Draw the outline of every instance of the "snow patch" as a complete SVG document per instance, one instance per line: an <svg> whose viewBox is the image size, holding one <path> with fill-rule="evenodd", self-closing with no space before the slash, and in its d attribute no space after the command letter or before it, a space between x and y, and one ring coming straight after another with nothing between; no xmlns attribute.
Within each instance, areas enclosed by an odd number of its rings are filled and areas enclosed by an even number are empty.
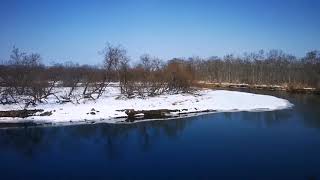
<svg viewBox="0 0 320 180"><path fill-rule="evenodd" d="M242 92L222 90L200 90L195 93L197 94L180 94L162 95L154 97L125 99L117 98L120 94L119 89L115 87L108 87L107 90L103 96L97 100L81 100L79 104L67 103L61 104L57 103L54 97L50 97L47 103L40 104L35 107L31 107L28 109L44 109L44 111L52 111L52 116L33 116L26 118L1 118L0 122L9 122L30 121L42 123L47 122L59 123L64 122L83 122L93 120L102 120L108 123L117 123L124 120L120 117L125 117L127 116L124 111L118 111L124 109L147 110L167 109L172 110L179 110L184 113L193 113L207 111L227 112L242 111L270 111L289 108L293 106L289 101L279 98L267 95L262 95ZM18 104L12 105L0 105L0 111L9 110L19 110L24 105ZM59 91L63 93L64 88Z"/></svg>

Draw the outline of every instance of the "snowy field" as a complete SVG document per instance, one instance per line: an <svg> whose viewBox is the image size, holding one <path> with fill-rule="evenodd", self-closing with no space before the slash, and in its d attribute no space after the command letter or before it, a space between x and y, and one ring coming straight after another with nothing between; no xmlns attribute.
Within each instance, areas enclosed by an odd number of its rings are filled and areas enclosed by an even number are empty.
<svg viewBox="0 0 320 180"><path fill-rule="evenodd" d="M201 112L206 110L219 112L250 111L271 111L289 108L293 106L289 101L271 96L240 92L223 90L199 90L192 94L185 94L163 95L155 97L139 98L138 97L130 99L122 98L124 97L119 98L120 93L118 88L114 87L108 87L102 97L97 100L80 100L79 103L72 103L70 102L62 104L57 103L55 97L50 97L47 102L38 105L34 107L30 107L27 109L44 109L44 111L52 111L52 116L37 116L37 115L22 119L23 118L0 118L0 122L32 121L41 123L46 122L60 123L61 122L82 122L90 120L99 121L103 121L107 123L118 123L124 120L118 117L125 117L127 116L124 111L118 111L123 109L146 110L153 110L162 109L179 110L184 113L192 113ZM23 109L23 105L16 104L14 105L0 105L0 111L11 110L19 110ZM56 93L65 93L66 89L61 87Z"/></svg>

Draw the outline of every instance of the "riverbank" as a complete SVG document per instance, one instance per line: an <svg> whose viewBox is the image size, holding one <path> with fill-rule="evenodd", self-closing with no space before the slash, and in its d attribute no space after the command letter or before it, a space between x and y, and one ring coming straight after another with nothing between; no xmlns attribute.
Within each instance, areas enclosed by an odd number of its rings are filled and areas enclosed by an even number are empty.
<svg viewBox="0 0 320 180"><path fill-rule="evenodd" d="M39 104L33 107L28 107L27 110L38 109L42 111L37 111L27 117L0 117L0 123L48 123L81 122L89 122L103 121L107 123L121 123L129 117L132 118L143 119L145 115L150 118L150 113L156 113L154 118L173 117L179 117L180 115L209 112L251 111L268 111L289 108L293 105L289 101L271 96L233 91L222 90L200 89L193 93L177 94L166 94L154 97L149 97L143 98L137 97L129 99L121 96L119 89L116 87L108 87L102 97L96 100L81 99L76 103L66 102L68 103L58 103L54 97L49 97L47 102ZM0 112L23 110L23 104L13 104L9 105L0 105ZM65 88L58 88L56 94L64 93ZM131 112L135 112L133 116Z"/></svg>
<svg viewBox="0 0 320 180"><path fill-rule="evenodd" d="M261 90L280 91L284 91L292 93L305 93L316 94L320 95L320 89L308 87L299 88L287 87L289 86L271 85L250 84L240 83L217 83L211 82L199 81L195 83L195 86L202 88L211 88L215 89L219 88L234 89L248 89Z"/></svg>

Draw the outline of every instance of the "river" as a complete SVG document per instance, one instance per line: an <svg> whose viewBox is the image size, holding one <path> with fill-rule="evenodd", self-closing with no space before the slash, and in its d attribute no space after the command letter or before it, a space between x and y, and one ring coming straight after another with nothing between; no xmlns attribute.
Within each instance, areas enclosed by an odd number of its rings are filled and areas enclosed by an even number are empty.
<svg viewBox="0 0 320 180"><path fill-rule="evenodd" d="M230 179L313 179L320 178L320 96L304 94L290 94L283 92L264 92L258 91L258 93L268 94L287 99L295 106L291 109L267 112L238 112L209 114L181 119L143 122L131 124L91 124L55 127L37 127L6 129L0 129L0 179L86 179L90 178L103 179Z"/></svg>

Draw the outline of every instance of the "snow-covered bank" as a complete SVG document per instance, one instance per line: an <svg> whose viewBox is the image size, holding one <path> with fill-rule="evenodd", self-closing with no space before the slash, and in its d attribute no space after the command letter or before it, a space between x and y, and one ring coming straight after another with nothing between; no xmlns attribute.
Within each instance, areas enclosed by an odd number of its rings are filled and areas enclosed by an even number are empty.
<svg viewBox="0 0 320 180"><path fill-rule="evenodd" d="M124 120L116 118L127 116L124 111L118 111L124 109L147 110L165 109L174 110L179 110L184 113L200 112L208 110L211 111L223 112L232 111L268 111L289 108L293 105L289 101L271 96L232 91L220 90L200 90L193 94L185 94L163 95L155 97L126 99L118 98L120 93L117 87L109 87L103 96L96 101L90 100L82 100L77 104L68 103L60 104L53 97L46 103L40 104L35 107L30 107L30 109L44 109L44 111L51 111L53 115L47 116L32 116L24 119L20 118L0 118L0 122L15 122L23 120L29 120L40 123L45 122L52 122L56 123L63 122L80 122L88 120L103 120L108 123L116 123ZM17 104L15 105L0 105L0 111L21 109L22 105ZM178 114L180 112L173 112Z"/></svg>

